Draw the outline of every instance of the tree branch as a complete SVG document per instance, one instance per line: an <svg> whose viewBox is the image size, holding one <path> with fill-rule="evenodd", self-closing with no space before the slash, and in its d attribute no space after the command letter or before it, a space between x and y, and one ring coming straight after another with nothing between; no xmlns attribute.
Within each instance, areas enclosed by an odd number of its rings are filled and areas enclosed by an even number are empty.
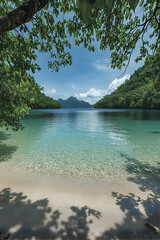
<svg viewBox="0 0 160 240"><path fill-rule="evenodd" d="M11 30L12 30L25 23L29 21L30 21L34 14L41 10L43 8L48 4L49 0L29 0L28 2L23 4L19 7L3 16L0 16L0 35L4 32Z"/></svg>

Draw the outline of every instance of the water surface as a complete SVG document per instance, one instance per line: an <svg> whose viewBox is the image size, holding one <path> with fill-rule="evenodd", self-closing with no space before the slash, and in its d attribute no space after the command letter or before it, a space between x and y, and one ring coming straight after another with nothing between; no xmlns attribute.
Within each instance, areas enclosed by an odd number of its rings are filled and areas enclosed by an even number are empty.
<svg viewBox="0 0 160 240"><path fill-rule="evenodd" d="M22 120L22 124L26 127L24 130L15 133L2 131L0 133L0 162L1 170L15 174L38 176L39 175L62 176L79 181L90 182L88 181L99 182L125 182L129 175L135 172L135 167L138 174L146 174L153 169L158 169L160 162L160 110L122 110L74 109L59 109L57 110L32 110L29 115ZM159 177L157 171L153 178Z"/></svg>

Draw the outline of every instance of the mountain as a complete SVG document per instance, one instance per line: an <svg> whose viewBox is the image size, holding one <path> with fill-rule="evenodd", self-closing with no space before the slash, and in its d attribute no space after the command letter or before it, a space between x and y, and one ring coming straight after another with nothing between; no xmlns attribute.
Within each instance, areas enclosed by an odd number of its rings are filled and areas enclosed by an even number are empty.
<svg viewBox="0 0 160 240"><path fill-rule="evenodd" d="M47 96L43 93L38 93L35 97L35 98L30 106L32 110L33 109L55 109L60 108L60 104L55 100L52 98Z"/></svg>
<svg viewBox="0 0 160 240"><path fill-rule="evenodd" d="M93 106L86 102L81 100L79 100L74 97L69 97L69 98L65 100L61 99L59 99L57 100L61 107L62 108L92 108Z"/></svg>
<svg viewBox="0 0 160 240"><path fill-rule="evenodd" d="M111 94L104 97L96 103L94 107L97 108L128 108L151 109L160 109L160 50L158 50L156 54L147 58L144 65L142 67L135 71L133 75L131 75L130 79L125 81L125 83L123 84L116 90L112 93Z"/></svg>

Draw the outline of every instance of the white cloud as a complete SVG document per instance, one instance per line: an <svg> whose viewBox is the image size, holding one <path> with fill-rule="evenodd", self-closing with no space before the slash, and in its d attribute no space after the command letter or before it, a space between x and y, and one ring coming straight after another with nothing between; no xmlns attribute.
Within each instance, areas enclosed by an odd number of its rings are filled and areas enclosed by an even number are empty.
<svg viewBox="0 0 160 240"><path fill-rule="evenodd" d="M107 64L107 59L105 59L101 61L97 60L94 64L93 62L92 67L99 71L108 71L109 69L108 65Z"/></svg>
<svg viewBox="0 0 160 240"><path fill-rule="evenodd" d="M102 89L98 89L92 88L88 91L83 93L75 94L75 97L82 100L87 101L92 104L93 104L97 101L99 100L104 96L111 93L116 90L119 86L125 82L125 80L130 78L130 75L128 74L123 77L119 79L115 79L110 83L109 87L103 90Z"/></svg>
<svg viewBox="0 0 160 240"><path fill-rule="evenodd" d="M76 97L83 98L90 98L101 97L103 95L103 91L101 90L96 90L95 88L91 88L90 90L85 93L83 93L75 94Z"/></svg>
<svg viewBox="0 0 160 240"><path fill-rule="evenodd" d="M75 97L81 100L83 100L89 102L91 104L93 104L100 99L105 95L105 91L100 89L98 90L94 88L91 88L90 90L84 93L75 94Z"/></svg>
<svg viewBox="0 0 160 240"><path fill-rule="evenodd" d="M122 84L128 79L130 78L130 75L128 74L123 77L119 79L117 79L117 78L112 81L108 88L108 94L109 94L114 91Z"/></svg>
<svg viewBox="0 0 160 240"><path fill-rule="evenodd" d="M51 96L55 94L56 92L57 91L53 88L49 90L45 90L44 93L49 96Z"/></svg>
<svg viewBox="0 0 160 240"><path fill-rule="evenodd" d="M76 89L76 86L73 84L71 84L71 88L74 89Z"/></svg>
<svg viewBox="0 0 160 240"><path fill-rule="evenodd" d="M53 94L56 93L56 90L54 88L49 91Z"/></svg>

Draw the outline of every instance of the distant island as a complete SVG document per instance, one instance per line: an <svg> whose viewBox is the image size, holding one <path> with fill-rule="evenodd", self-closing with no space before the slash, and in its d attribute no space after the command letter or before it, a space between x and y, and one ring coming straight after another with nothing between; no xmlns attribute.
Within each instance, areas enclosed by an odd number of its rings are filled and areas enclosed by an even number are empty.
<svg viewBox="0 0 160 240"><path fill-rule="evenodd" d="M159 72L160 66L160 52L157 52L157 54L153 56L148 57L148 58L143 66L134 72L134 73L130 78L130 79L125 81L120 87L112 93L111 94L104 97L100 100L93 106L96 108L125 108L148 109L160 109L160 70Z"/></svg>
<svg viewBox="0 0 160 240"><path fill-rule="evenodd" d="M60 108L60 104L55 100L52 98L47 96L43 93L38 93L35 97L35 98L31 104L30 105L31 109L55 109Z"/></svg>
<svg viewBox="0 0 160 240"><path fill-rule="evenodd" d="M81 100L75 99L77 98L70 96L72 97L67 98L69 99L64 100L62 99L58 99L57 101L60 105L61 108L93 108L93 105L91 105L87 102Z"/></svg>
<svg viewBox="0 0 160 240"><path fill-rule="evenodd" d="M43 93L38 93L35 97L30 105L30 108L33 109L50 109L67 108L93 108L93 105L91 105L87 102L80 100L79 100L74 97L69 97L69 98L65 100L61 99L55 100L52 98L47 96Z"/></svg>

